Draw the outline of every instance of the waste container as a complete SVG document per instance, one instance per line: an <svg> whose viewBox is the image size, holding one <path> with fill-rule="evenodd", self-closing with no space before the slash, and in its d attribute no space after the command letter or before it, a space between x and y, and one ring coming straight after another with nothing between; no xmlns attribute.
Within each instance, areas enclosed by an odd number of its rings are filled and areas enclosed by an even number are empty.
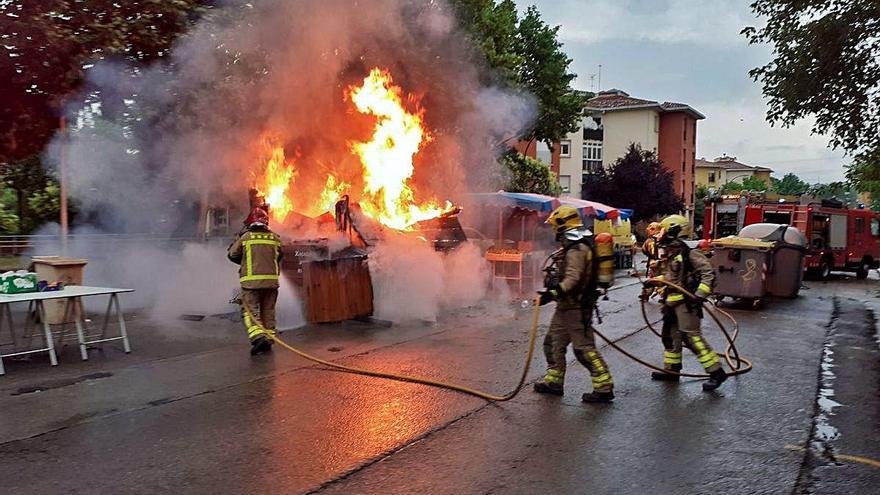
<svg viewBox="0 0 880 495"><path fill-rule="evenodd" d="M760 223L744 227L738 237L758 240L775 243L768 268L767 285L767 293L773 296L789 298L797 297L803 280L805 258L807 243L805 236L796 228L783 224Z"/></svg>
<svg viewBox="0 0 880 495"><path fill-rule="evenodd" d="M716 274L716 281L713 293L717 296L730 297L750 300L757 305L767 293L766 278L768 268L775 243L737 237L727 237L712 242L713 255L710 259Z"/></svg>
<svg viewBox="0 0 880 495"><path fill-rule="evenodd" d="M50 283L61 282L64 286L71 285L83 285L84 268L88 261L87 259L56 256L33 256L32 263L39 280L44 280ZM47 324L59 324L73 322L79 308L71 308L71 314L65 319L65 300L49 300L44 302Z"/></svg>

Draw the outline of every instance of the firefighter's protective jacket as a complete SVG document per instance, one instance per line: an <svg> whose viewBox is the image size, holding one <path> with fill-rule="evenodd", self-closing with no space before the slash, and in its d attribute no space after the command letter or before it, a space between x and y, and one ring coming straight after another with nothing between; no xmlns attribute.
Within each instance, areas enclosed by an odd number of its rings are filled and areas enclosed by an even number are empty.
<svg viewBox="0 0 880 495"><path fill-rule="evenodd" d="M281 258L281 243L277 235L268 229L252 229L243 233L228 249L228 256L231 261L241 264L239 272L241 287L245 289L271 289L279 287L280 264Z"/></svg>
<svg viewBox="0 0 880 495"><path fill-rule="evenodd" d="M673 283L686 289L698 296L704 298L711 294L715 278L715 274L711 263L707 257L697 249L689 249L682 241L678 241L668 248L671 252L668 257L661 262L659 279ZM666 288L666 304L675 305L685 300L685 296L672 288ZM686 263L685 256L689 257Z"/></svg>
<svg viewBox="0 0 880 495"><path fill-rule="evenodd" d="M577 242L566 247L556 260L561 278L559 285L561 292L557 304L557 309L574 309L583 307L583 294L591 280L596 274L593 273L593 254L592 249L587 243Z"/></svg>

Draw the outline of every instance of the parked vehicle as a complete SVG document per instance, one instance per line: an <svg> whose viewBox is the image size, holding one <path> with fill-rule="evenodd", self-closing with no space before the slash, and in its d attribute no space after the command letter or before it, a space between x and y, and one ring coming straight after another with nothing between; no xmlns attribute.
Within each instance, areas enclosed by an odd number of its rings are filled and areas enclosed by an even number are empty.
<svg viewBox="0 0 880 495"><path fill-rule="evenodd" d="M828 200L806 204L782 203L759 203L745 205L744 225L763 223L787 224L800 230L808 241L805 268L807 273L826 280L832 271L853 271L860 280L866 278L870 270L880 267L880 215L865 209L850 209L837 201Z"/></svg>

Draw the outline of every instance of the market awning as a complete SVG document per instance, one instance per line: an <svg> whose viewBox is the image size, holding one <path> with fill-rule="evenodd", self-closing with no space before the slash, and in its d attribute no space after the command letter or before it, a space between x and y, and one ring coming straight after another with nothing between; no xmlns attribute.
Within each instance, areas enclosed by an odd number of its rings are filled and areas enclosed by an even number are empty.
<svg viewBox="0 0 880 495"><path fill-rule="evenodd" d="M621 218L622 219L628 218L628 215L624 216L622 211L616 208L597 202L570 197L561 197L559 200L561 204L576 208L583 216L588 217L597 218L601 220Z"/></svg>
<svg viewBox="0 0 880 495"><path fill-rule="evenodd" d="M615 208L598 202L569 197L562 197L558 198L550 196L530 193L515 193L503 191L492 193L475 193L471 195L480 202L486 204L494 204L524 208L539 212L550 212L562 204L576 208L582 216L601 219L628 219L633 211Z"/></svg>
<svg viewBox="0 0 880 495"><path fill-rule="evenodd" d="M551 196L529 193L515 193L503 191L492 193L475 193L471 195L480 202L486 204L495 204L505 206L519 207L528 209L539 212L550 212L560 205L559 199Z"/></svg>

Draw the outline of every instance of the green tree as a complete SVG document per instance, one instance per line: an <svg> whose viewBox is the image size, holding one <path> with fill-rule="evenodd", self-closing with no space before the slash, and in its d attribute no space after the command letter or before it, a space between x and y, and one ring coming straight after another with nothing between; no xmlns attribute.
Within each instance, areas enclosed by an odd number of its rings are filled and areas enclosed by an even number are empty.
<svg viewBox="0 0 880 495"><path fill-rule="evenodd" d="M800 195L805 193L810 187L808 183L802 180L796 175L792 173L787 173L780 179L773 177L771 178L772 188L771 186L772 191L782 195Z"/></svg>
<svg viewBox="0 0 880 495"><path fill-rule="evenodd" d="M701 186L696 186L694 197L695 195L694 214L694 225L695 227L703 224L705 216L705 201L709 196L709 190L708 186Z"/></svg>
<svg viewBox="0 0 880 495"><path fill-rule="evenodd" d="M752 12L767 19L763 27L746 27L742 33L754 44L770 44L773 49L773 59L767 64L752 70L749 75L761 83L769 104L767 117L770 122L789 126L808 116L814 116L813 133L829 135L831 145L845 150L855 158L848 170L848 178L864 190L880 191L876 184L880 166L880 107L877 103L877 95L880 90L880 2L873 0L830 1L826 0L756 0L751 4Z"/></svg>
<svg viewBox="0 0 880 495"><path fill-rule="evenodd" d="M587 98L586 94L574 90L570 85L577 75L568 71L572 60L562 50L562 44L558 39L559 26L551 27L543 21L536 7L530 6L520 21L517 31L516 42L516 50L523 62L518 69L517 82L525 87L538 99L539 111L537 119L531 128L524 134L523 139L534 139L545 142L549 145L562 139L568 134L577 130Z"/></svg>
<svg viewBox="0 0 880 495"><path fill-rule="evenodd" d="M588 176L583 185L582 194L585 199L606 203L618 207L634 210L633 221L653 219L658 216L682 211L684 207L681 197L676 194L673 184L673 173L664 167L654 152L643 150L636 144L631 144L625 155L617 160L608 170L602 169Z"/></svg>
<svg viewBox="0 0 880 495"><path fill-rule="evenodd" d="M537 8L531 6L520 19L517 13L516 3L511 0L453 0L452 5L462 26L488 64L495 70L502 82L514 88L523 89L534 95L538 103L538 116L530 127L519 132L517 139L542 141L550 145L577 129L585 104L590 95L573 90L569 84L577 76L569 71L572 60L564 53L562 44L558 39L558 26L552 27L544 22Z"/></svg>
<svg viewBox="0 0 880 495"><path fill-rule="evenodd" d="M0 189L0 234L18 234L19 224L18 216L14 212L17 199L14 191L7 189Z"/></svg>
<svg viewBox="0 0 880 495"><path fill-rule="evenodd" d="M511 192L522 192L558 196L561 192L561 187L547 165L540 161L521 154L512 149L502 157L501 161L509 174L505 190Z"/></svg>
<svg viewBox="0 0 880 495"><path fill-rule="evenodd" d="M94 62L110 58L122 59L134 66L150 63L166 55L177 38L185 29L211 2L207 0L127 0L123 2L112 0L46 0L26 2L0 2L0 28L8 62L0 64L0 162L22 159L40 152L58 127L61 113L68 98L80 90L87 70Z"/></svg>
<svg viewBox="0 0 880 495"><path fill-rule="evenodd" d="M729 182L723 185L719 190L723 193L735 193L743 191L766 191L770 187L762 180L751 176L743 178L741 181Z"/></svg>

